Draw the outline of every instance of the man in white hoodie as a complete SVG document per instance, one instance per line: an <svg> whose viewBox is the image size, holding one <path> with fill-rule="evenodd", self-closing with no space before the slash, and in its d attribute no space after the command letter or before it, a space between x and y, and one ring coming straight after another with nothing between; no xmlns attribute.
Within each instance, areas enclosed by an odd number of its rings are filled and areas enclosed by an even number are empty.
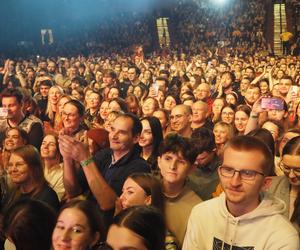
<svg viewBox="0 0 300 250"><path fill-rule="evenodd" d="M237 136L228 142L224 149L223 158L223 162L218 171L222 187L224 191L219 197L201 203L193 208L189 220L183 246L183 250L192 250L196 249L205 250L238 250L242 249L253 250L273 250L277 249L294 250L299 250L299 235L287 219L284 218L282 214L286 208L284 202L276 198L268 196L263 192L269 185L272 178L268 176L274 164L272 154L263 142L253 137L247 136Z"/></svg>

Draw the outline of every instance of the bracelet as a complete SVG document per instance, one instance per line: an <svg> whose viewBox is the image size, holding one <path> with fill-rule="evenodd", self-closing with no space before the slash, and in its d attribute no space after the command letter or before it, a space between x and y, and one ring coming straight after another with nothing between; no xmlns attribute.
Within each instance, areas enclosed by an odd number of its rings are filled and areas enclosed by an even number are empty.
<svg viewBox="0 0 300 250"><path fill-rule="evenodd" d="M89 158L80 162L80 164L82 167L86 167L88 165L92 162L93 162L93 156L90 156Z"/></svg>
<svg viewBox="0 0 300 250"><path fill-rule="evenodd" d="M252 115L249 117L257 119L258 117L258 115Z"/></svg>

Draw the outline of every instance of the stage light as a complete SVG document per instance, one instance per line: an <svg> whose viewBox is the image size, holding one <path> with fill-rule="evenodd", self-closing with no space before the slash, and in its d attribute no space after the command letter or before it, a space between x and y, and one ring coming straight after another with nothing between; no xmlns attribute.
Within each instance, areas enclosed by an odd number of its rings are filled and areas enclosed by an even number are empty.
<svg viewBox="0 0 300 250"><path fill-rule="evenodd" d="M228 0L211 0L213 4L217 5L221 5L225 4Z"/></svg>

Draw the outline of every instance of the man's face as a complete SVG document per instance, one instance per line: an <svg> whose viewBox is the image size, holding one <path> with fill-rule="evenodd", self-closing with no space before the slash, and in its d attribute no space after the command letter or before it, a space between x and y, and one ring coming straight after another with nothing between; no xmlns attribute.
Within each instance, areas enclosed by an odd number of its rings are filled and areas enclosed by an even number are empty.
<svg viewBox="0 0 300 250"><path fill-rule="evenodd" d="M255 77L254 72L252 69L248 68L245 70L245 75L250 78L254 78Z"/></svg>
<svg viewBox="0 0 300 250"><path fill-rule="evenodd" d="M114 81L113 82L113 78L109 75L104 75L103 78L103 83L107 86L112 85Z"/></svg>
<svg viewBox="0 0 300 250"><path fill-rule="evenodd" d="M176 106L172 109L170 117L171 126L171 129L175 131L180 134L182 132L190 126L191 115L186 113L184 108L181 106Z"/></svg>
<svg viewBox="0 0 300 250"><path fill-rule="evenodd" d="M48 95L48 94L50 87L45 85L41 85L40 88L40 92L42 97L47 97Z"/></svg>
<svg viewBox="0 0 300 250"><path fill-rule="evenodd" d="M165 92L166 90L166 86L167 88L166 83L164 80L156 80L155 82L159 88L161 90Z"/></svg>
<svg viewBox="0 0 300 250"><path fill-rule="evenodd" d="M265 188L270 177L264 177L263 175L257 174L253 180L243 180L241 177L239 172L235 172L232 177L224 177L221 173L220 169L218 169L221 184L226 196L227 206L230 212L232 212L231 209L238 208L244 213L248 213L257 207L259 203L259 194L262 189ZM236 170L253 170L262 173L262 165L264 158L263 154L261 152L252 150L250 151L238 151L229 147L224 151L223 166L232 168Z"/></svg>
<svg viewBox="0 0 300 250"><path fill-rule="evenodd" d="M195 102L192 106L192 122L200 123L204 122L207 116L207 110L204 104Z"/></svg>
<svg viewBox="0 0 300 250"><path fill-rule="evenodd" d="M137 76L136 71L134 68L130 68L129 70L128 68L128 77L130 81L134 81L135 80Z"/></svg>
<svg viewBox="0 0 300 250"><path fill-rule="evenodd" d="M281 79L278 85L279 85L279 93L284 96L286 96L292 84L291 80L287 79Z"/></svg>
<svg viewBox="0 0 300 250"><path fill-rule="evenodd" d="M158 157L158 164L161 174L163 178L163 182L166 182L172 184L180 184L184 182L186 178L186 177L189 173L191 167L189 162L185 159L183 157L181 153L166 152L160 157Z"/></svg>
<svg viewBox="0 0 300 250"><path fill-rule="evenodd" d="M90 94L86 99L88 108L96 109L99 108L100 104L100 98L99 94L93 92L93 93Z"/></svg>
<svg viewBox="0 0 300 250"><path fill-rule="evenodd" d="M8 109L8 118L12 119L17 118L21 115L22 109L22 104L18 102L16 97L3 97L2 100L2 107Z"/></svg>
<svg viewBox="0 0 300 250"><path fill-rule="evenodd" d="M226 65L222 64L220 64L219 67L219 73L224 73L227 69Z"/></svg>
<svg viewBox="0 0 300 250"><path fill-rule="evenodd" d="M118 117L113 123L111 127L111 130L109 134L110 148L115 152L122 153L126 153L131 150L135 143L137 143L139 139L139 136L133 136L132 131L133 126L133 122L130 118L122 117Z"/></svg>
<svg viewBox="0 0 300 250"><path fill-rule="evenodd" d="M245 100L246 100L248 104L252 105L257 101L260 96L260 90L257 86L256 88L248 88L245 94Z"/></svg>
<svg viewBox="0 0 300 250"><path fill-rule="evenodd" d="M203 100L207 99L210 95L210 89L209 85L208 85L204 83L200 84L194 91L194 94L197 100Z"/></svg>
<svg viewBox="0 0 300 250"><path fill-rule="evenodd" d="M268 119L272 120L281 121L283 119L287 116L287 112L284 110L277 110L273 109L275 110L269 110L268 113Z"/></svg>
<svg viewBox="0 0 300 250"><path fill-rule="evenodd" d="M221 78L221 83L224 89L228 88L230 87L232 83L232 79L230 75L231 74L226 74L228 73L224 74L223 74Z"/></svg>
<svg viewBox="0 0 300 250"><path fill-rule="evenodd" d="M49 62L47 68L47 69L49 73L54 74L55 72L56 67L54 62Z"/></svg>
<svg viewBox="0 0 300 250"><path fill-rule="evenodd" d="M242 92L246 91L250 84L250 81L247 79L242 79L240 83L240 89Z"/></svg>

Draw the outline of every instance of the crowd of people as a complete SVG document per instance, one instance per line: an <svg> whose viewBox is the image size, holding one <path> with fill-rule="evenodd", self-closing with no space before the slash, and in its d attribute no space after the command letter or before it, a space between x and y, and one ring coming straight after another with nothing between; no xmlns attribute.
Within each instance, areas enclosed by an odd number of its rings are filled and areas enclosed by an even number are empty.
<svg viewBox="0 0 300 250"><path fill-rule="evenodd" d="M0 222L1 248L22 250L101 249L146 249L151 250L174 249L282 249L299 250L300 216L300 61L296 55L275 56L266 49L262 25L264 14L263 1L240 1L229 14L217 16L207 10L208 20L194 12L197 6L203 11L208 7L191 1L179 1L181 8L175 6L171 14L185 13L182 22L176 24L180 31L174 50L163 50L146 54L142 45L134 46L130 56L126 47L136 39L123 44L115 33L108 42L117 46L114 53L91 53L87 56L62 57L57 55L6 59L0 65L0 137L1 141L0 164ZM123 23L122 33L134 38L134 28ZM136 27L148 28L136 18ZM101 33L109 33L103 24ZM203 42L201 46L196 45L199 39Z"/></svg>

